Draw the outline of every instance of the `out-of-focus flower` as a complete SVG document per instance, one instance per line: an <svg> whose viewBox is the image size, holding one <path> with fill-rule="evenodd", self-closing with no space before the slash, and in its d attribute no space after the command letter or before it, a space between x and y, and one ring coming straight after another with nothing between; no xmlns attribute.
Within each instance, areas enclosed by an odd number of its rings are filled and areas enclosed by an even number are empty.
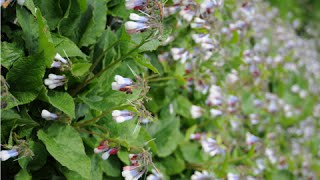
<svg viewBox="0 0 320 180"><path fill-rule="evenodd" d="M193 175L191 176L191 180L214 180L215 178L214 174L207 172L209 171L205 171L199 172L200 171L195 171Z"/></svg>
<svg viewBox="0 0 320 180"><path fill-rule="evenodd" d="M248 146L249 147L250 147L254 144L258 142L259 142L260 139L256 136L252 135L251 133L247 132L246 135L246 143Z"/></svg>
<svg viewBox="0 0 320 180"><path fill-rule="evenodd" d="M237 174L235 174L230 172L227 174L228 180L239 180L240 178L241 177Z"/></svg>
<svg viewBox="0 0 320 180"><path fill-rule="evenodd" d="M213 109L214 108L210 109L210 113L212 117L214 117L221 116L223 113L221 110Z"/></svg>
<svg viewBox="0 0 320 180"><path fill-rule="evenodd" d="M164 175L154 169L152 169L152 174L150 174L147 178L147 180L165 180L164 176L162 176Z"/></svg>
<svg viewBox="0 0 320 180"><path fill-rule="evenodd" d="M192 105L190 110L192 118L195 119L200 118L203 114L203 109L199 106Z"/></svg>
<svg viewBox="0 0 320 180"><path fill-rule="evenodd" d="M126 0L125 5L127 9L136 9L134 10L144 9L144 7L146 4L146 0Z"/></svg>
<svg viewBox="0 0 320 180"><path fill-rule="evenodd" d="M205 152L209 154L210 156L214 156L219 154L223 154L225 153L224 149L221 148L214 139L210 138L205 138L207 139L203 139L200 141L203 149L204 151Z"/></svg>

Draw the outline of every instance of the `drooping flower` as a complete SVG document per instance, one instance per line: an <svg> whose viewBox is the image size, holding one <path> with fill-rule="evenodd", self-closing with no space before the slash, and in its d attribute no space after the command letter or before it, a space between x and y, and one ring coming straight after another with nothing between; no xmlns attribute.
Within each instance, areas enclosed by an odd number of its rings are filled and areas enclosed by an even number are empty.
<svg viewBox="0 0 320 180"><path fill-rule="evenodd" d="M209 106L218 106L222 105L223 101L222 102L223 97L221 88L219 86L213 85L210 87L209 94L208 98L207 96L206 104Z"/></svg>
<svg viewBox="0 0 320 180"><path fill-rule="evenodd" d="M106 141L101 141L98 147L96 148L94 148L94 152L97 154L99 153L103 153L101 157L102 157L103 161L104 160L108 159L110 155L114 155L118 153L118 148L111 148L108 146L108 142Z"/></svg>
<svg viewBox="0 0 320 180"><path fill-rule="evenodd" d="M144 174L145 170L141 171L141 168L138 166L124 166L123 168L122 175L125 179L126 180L137 180Z"/></svg>
<svg viewBox="0 0 320 180"><path fill-rule="evenodd" d="M139 32L148 28L149 28L149 25L145 23L142 22L128 21L125 24L125 28L128 33L131 34Z"/></svg>
<svg viewBox="0 0 320 180"><path fill-rule="evenodd" d="M127 9L133 9L137 10L144 9L144 8L146 4L146 0L126 0L125 5Z"/></svg>
<svg viewBox="0 0 320 180"><path fill-rule="evenodd" d="M249 147L250 147L254 144L258 142L259 142L260 139L256 136L252 135L251 133L247 132L246 135L246 143L248 146Z"/></svg>
<svg viewBox="0 0 320 180"><path fill-rule="evenodd" d="M190 24L191 28L204 28L209 29L209 26L207 26L207 22L205 20L198 17L196 17L193 22L193 23Z"/></svg>
<svg viewBox="0 0 320 180"><path fill-rule="evenodd" d="M164 175L154 169L152 169L152 174L150 174L147 178L147 180L165 180Z"/></svg>
<svg viewBox="0 0 320 180"><path fill-rule="evenodd" d="M215 178L214 174L208 172L204 170L205 171L199 172L200 171L195 171L195 173L191 176L191 180L214 180Z"/></svg>
<svg viewBox="0 0 320 180"><path fill-rule="evenodd" d="M58 119L58 115L54 113L52 113L47 110L43 109L41 113L41 117L47 120L54 120Z"/></svg>
<svg viewBox="0 0 320 180"><path fill-rule="evenodd" d="M68 61L64 58L58 53L55 54L57 55L55 55L53 63L51 65L52 68L60 68L63 64L68 65Z"/></svg>
<svg viewBox="0 0 320 180"><path fill-rule="evenodd" d="M113 110L112 112L112 116L114 120L118 123L122 123L122 122L130 120L134 117L134 113L131 112L127 110Z"/></svg>
<svg viewBox="0 0 320 180"><path fill-rule="evenodd" d="M5 161L12 157L15 157L19 155L19 153L16 149L12 149L10 150L2 150L0 153L0 157L1 161Z"/></svg>
<svg viewBox="0 0 320 180"><path fill-rule="evenodd" d="M173 58L175 61L180 60L180 61L183 65L187 60L189 58L189 54L188 51L187 51L183 48L172 48L171 50L171 54Z"/></svg>
<svg viewBox="0 0 320 180"><path fill-rule="evenodd" d="M150 27L148 24L148 17L137 15L139 14L134 13L130 13L130 15L129 17L131 21L127 21L125 24L126 31L130 34L139 32Z"/></svg>
<svg viewBox="0 0 320 180"><path fill-rule="evenodd" d="M210 113L212 117L215 117L220 116L224 113L220 110L212 108L211 110L210 108Z"/></svg>
<svg viewBox="0 0 320 180"><path fill-rule="evenodd" d="M49 89L53 89L59 86L63 86L66 81L66 79L64 75L49 74L47 79L44 80L44 84L48 86Z"/></svg>
<svg viewBox="0 0 320 180"><path fill-rule="evenodd" d="M200 142L204 151L205 152L209 154L210 156L214 156L218 154L223 154L225 153L224 149L223 149L219 146L215 140L209 137L205 139L202 139Z"/></svg>
<svg viewBox="0 0 320 180"><path fill-rule="evenodd" d="M203 112L202 108L199 106L192 105L190 110L192 118L195 119L200 118L202 116Z"/></svg>
<svg viewBox="0 0 320 180"><path fill-rule="evenodd" d="M205 134L199 133L195 133L190 135L190 139L195 140L200 140L205 137Z"/></svg>
<svg viewBox="0 0 320 180"><path fill-rule="evenodd" d="M120 91L125 92L128 94L132 94L133 82L133 80L129 78L125 78L119 75L116 75L115 77L115 81L117 82L112 82L112 90L116 90Z"/></svg>
<svg viewBox="0 0 320 180"><path fill-rule="evenodd" d="M130 166L124 166L123 168L122 175L125 179L126 180L137 180L146 172L147 168L148 162L150 159L143 154L129 154L129 156L131 164Z"/></svg>
<svg viewBox="0 0 320 180"><path fill-rule="evenodd" d="M240 178L241 177L237 174L235 174L230 172L227 174L228 180L239 180Z"/></svg>

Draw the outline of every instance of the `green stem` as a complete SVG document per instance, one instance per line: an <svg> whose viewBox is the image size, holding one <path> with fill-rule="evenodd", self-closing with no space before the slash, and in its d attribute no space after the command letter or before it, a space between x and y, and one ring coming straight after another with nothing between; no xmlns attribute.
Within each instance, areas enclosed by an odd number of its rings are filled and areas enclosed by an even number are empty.
<svg viewBox="0 0 320 180"><path fill-rule="evenodd" d="M175 77L162 77L160 78L156 78L148 80L148 82L154 82L166 80L178 79Z"/></svg>
<svg viewBox="0 0 320 180"><path fill-rule="evenodd" d="M144 44L145 44L152 35L152 33L149 34L151 35L149 35L134 48L131 50L126 54L113 62L100 71L91 78L89 79L85 78L87 79L71 93L74 96L76 94L85 87L93 80L98 77L110 68L119 62L123 60L129 56L138 49Z"/></svg>
<svg viewBox="0 0 320 180"><path fill-rule="evenodd" d="M89 120L78 122L74 124L74 127L79 127L84 126L88 124L90 124L94 122L99 120L101 118L110 113L113 109L109 109L111 110L108 110L104 112L98 116L95 117Z"/></svg>

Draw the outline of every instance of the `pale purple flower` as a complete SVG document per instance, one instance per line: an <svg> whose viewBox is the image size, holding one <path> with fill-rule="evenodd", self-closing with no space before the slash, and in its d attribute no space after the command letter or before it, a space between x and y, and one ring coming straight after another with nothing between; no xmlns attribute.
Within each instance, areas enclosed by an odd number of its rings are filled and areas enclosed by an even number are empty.
<svg viewBox="0 0 320 180"><path fill-rule="evenodd" d="M203 115L203 111L201 107L199 106L192 105L190 111L192 118L195 119L199 118Z"/></svg>
<svg viewBox="0 0 320 180"><path fill-rule="evenodd" d="M58 115L54 113L52 113L47 110L43 109L41 113L41 117L47 120L54 120L58 119Z"/></svg>
<svg viewBox="0 0 320 180"><path fill-rule="evenodd" d="M0 153L0 157L1 161L5 161L12 157L15 157L19 155L19 153L16 149L12 149L10 150L2 150Z"/></svg>
<svg viewBox="0 0 320 180"><path fill-rule="evenodd" d="M131 112L127 110L113 110L112 112L112 116L114 120L118 123L120 123L130 120L134 117L134 114Z"/></svg>

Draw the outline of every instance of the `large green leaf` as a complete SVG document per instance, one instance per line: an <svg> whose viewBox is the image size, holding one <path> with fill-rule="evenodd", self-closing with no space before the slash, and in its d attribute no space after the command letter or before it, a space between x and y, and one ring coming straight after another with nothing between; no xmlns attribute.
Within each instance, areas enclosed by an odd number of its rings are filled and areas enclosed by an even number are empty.
<svg viewBox="0 0 320 180"><path fill-rule="evenodd" d="M39 9L37 9L36 14L37 12L37 16L39 31L39 47L38 49L39 53L43 52L44 54L44 59L47 67L51 67L49 66L51 65L56 52L55 51L54 45L52 40L50 32L45 19L43 18Z"/></svg>
<svg viewBox="0 0 320 180"><path fill-rule="evenodd" d="M199 147L199 145L194 143L185 143L180 145L180 149L185 160L191 163L203 163L201 154L203 153Z"/></svg>
<svg viewBox="0 0 320 180"><path fill-rule="evenodd" d="M48 96L48 100L50 104L59 109L65 113L72 118L76 117L75 116L75 105L73 99L69 94L65 92L53 91L49 91L47 95Z"/></svg>
<svg viewBox="0 0 320 180"><path fill-rule="evenodd" d="M52 35L54 46L55 44L56 52L59 53L61 56L66 57L64 56L72 57L76 56L81 57L85 59L86 59L86 54L83 53L75 43L68 38L61 36L60 36L53 34L53 37Z"/></svg>
<svg viewBox="0 0 320 180"><path fill-rule="evenodd" d="M68 125L58 124L54 124L46 130L42 130L38 131L38 138L43 141L49 153L59 162L64 166L71 170L76 172L84 178L89 179L90 175L91 166L91 162L89 158L85 153L83 143L81 138L78 132L72 127Z"/></svg>
<svg viewBox="0 0 320 180"><path fill-rule="evenodd" d="M96 0L92 1L89 1L90 4L87 10L88 11L92 11L91 17L89 21L81 24L82 27L85 27L85 31L84 31L79 43L81 47L82 46L87 46L95 43L97 40L102 34L105 28L106 22L106 15L107 11L106 2L105 0Z"/></svg>
<svg viewBox="0 0 320 180"><path fill-rule="evenodd" d="M10 68L15 61L19 60L19 59L24 57L24 53L23 49L20 48L22 47L18 47L17 44L13 43L3 42L1 42L1 55L0 59L1 61L1 65L8 69Z"/></svg>
<svg viewBox="0 0 320 180"><path fill-rule="evenodd" d="M38 31L39 29L37 23L36 18L31 14L23 7L17 7L17 8L16 12L18 21L23 31L22 38L24 39L25 43L25 45L31 54L33 53L37 53L38 49L38 36L39 38Z"/></svg>
<svg viewBox="0 0 320 180"><path fill-rule="evenodd" d="M179 129L179 125L180 125L179 119L171 118L173 119L165 119L157 121L153 123L149 130L150 133L153 138L155 138L155 143L157 148L157 152L158 156L163 157L170 155L177 147L179 143L183 138L183 137Z"/></svg>
<svg viewBox="0 0 320 180"><path fill-rule="evenodd" d="M45 63L43 60L43 55L39 55L35 56L31 56L27 58L23 58L16 62L7 75L7 81L10 86L9 90L16 98L19 102L19 104L24 104L33 101L38 95L42 88L44 88L43 81L45 70Z"/></svg>
<svg viewBox="0 0 320 180"><path fill-rule="evenodd" d="M103 171L104 172L109 176L116 177L120 176L121 169L120 165L120 161L114 156L110 156L107 160L101 160L101 167Z"/></svg>
<svg viewBox="0 0 320 180"><path fill-rule="evenodd" d="M68 6L66 8L64 16L59 22L58 27L59 34L63 35L63 36L67 37L73 41L73 42L78 43L79 39L79 26L81 19L81 10L77 1L78 0L69 0ZM66 4L65 2L64 6Z"/></svg>
<svg viewBox="0 0 320 180"><path fill-rule="evenodd" d="M41 12L42 12L43 16L47 21L49 28L52 30L56 28L59 22L63 17L63 12L61 8L60 7L59 1L53 0L44 0L46 1L40 0L34 0L35 5L40 8ZM66 2L68 1L64 1L62 2Z"/></svg>
<svg viewBox="0 0 320 180"><path fill-rule="evenodd" d="M166 174L168 175L172 175L180 173L185 169L185 163L181 157L180 155L177 154L173 155L172 155L165 158L160 163L166 167Z"/></svg>

